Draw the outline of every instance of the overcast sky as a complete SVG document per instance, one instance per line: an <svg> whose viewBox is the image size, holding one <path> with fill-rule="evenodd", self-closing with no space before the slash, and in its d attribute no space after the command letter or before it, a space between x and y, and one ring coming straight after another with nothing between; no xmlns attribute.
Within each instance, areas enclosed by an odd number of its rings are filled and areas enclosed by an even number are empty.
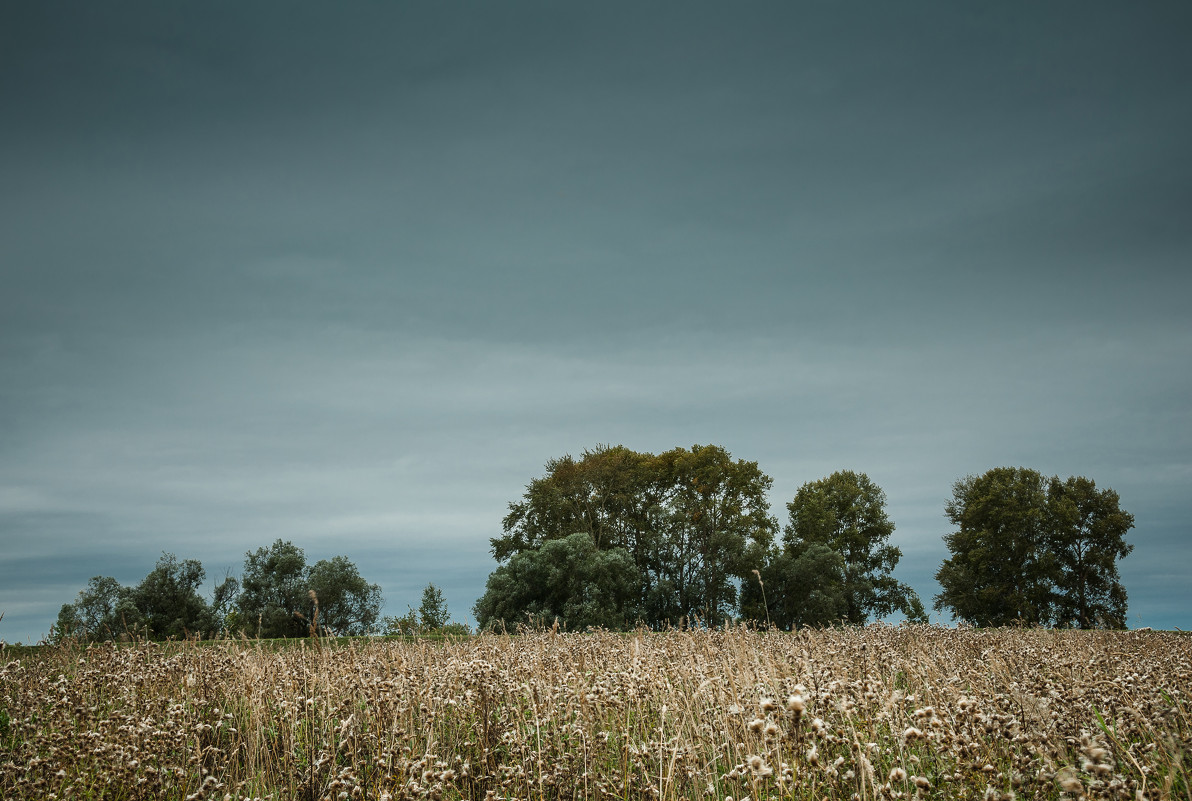
<svg viewBox="0 0 1192 801"><path fill-rule="evenodd" d="M1120 564L1133 626L1192 628L1192 313L1192 6L1187 3L774 3L600 3L6 3L0 11L0 612L0 639L36 642L92 575L138 583L164 551L203 561L210 585L241 568L245 551L291 539L313 560L343 553L384 590L389 615L416 605L427 582L442 585L453 617L468 618L493 564L488 549L507 507L550 458L607 443L651 451L718 443L771 475L776 516L800 485L842 468L865 472L886 491L903 560L895 573L931 603L953 481L1001 465L1094 478L1135 515L1134 553Z"/></svg>

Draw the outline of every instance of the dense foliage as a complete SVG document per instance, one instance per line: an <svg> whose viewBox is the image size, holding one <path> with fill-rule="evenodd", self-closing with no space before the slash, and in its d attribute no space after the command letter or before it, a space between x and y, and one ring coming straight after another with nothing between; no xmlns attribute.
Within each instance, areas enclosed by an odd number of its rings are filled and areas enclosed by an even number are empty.
<svg viewBox="0 0 1192 801"><path fill-rule="evenodd" d="M504 534L490 541L499 564L474 610L482 628L558 618L565 627L663 627L689 621L711 626L735 616L779 628L863 623L899 612L911 621L926 622L927 614L915 590L893 577L902 551L890 542L895 525L886 512L886 494L866 474L845 470L803 485L787 505L788 519L780 545L773 542L778 522L769 515L766 494L773 481L752 462L733 460L723 448L699 445L655 455L610 446L548 461L544 477L534 479L503 521ZM936 597L936 608L980 625L1124 626L1126 598L1115 564L1132 549L1123 539L1134 519L1118 507L1118 495L1084 478L1048 479L1027 468L1000 468L957 482L945 513L960 528L944 537L952 554L936 573L944 592Z"/></svg>
<svg viewBox="0 0 1192 801"><path fill-rule="evenodd" d="M935 576L944 590L936 597L936 609L948 609L958 618L979 625L1041 625L1120 628L1125 626L1126 593L1120 582L1115 562L1133 550L1123 537L1133 526L1133 516L1119 508L1119 497L1113 490L1097 490L1094 482L1084 477L1048 478L1032 469L1003 467L957 481L945 512L957 529L944 537L952 556L943 563Z"/></svg>
<svg viewBox="0 0 1192 801"><path fill-rule="evenodd" d="M901 550L888 542L895 527L886 512L886 495L866 474L840 470L823 479L802 485L788 506L789 522L784 531L783 541L786 554L797 561L819 546L839 556L842 573L838 582L832 578L844 603L839 615L823 623L839 620L854 624L863 624L872 618L883 618L899 610L912 619L925 621L925 614L915 590L893 578L892 572L901 558ZM815 587L816 572L805 569L802 576L772 570L773 580L779 583L784 579Z"/></svg>
<svg viewBox="0 0 1192 801"><path fill-rule="evenodd" d="M490 540L497 563L473 609L480 629L511 631L524 624L573 630L716 626L736 618L779 629L864 623L899 613L912 622L926 622L927 615L915 590L893 577L903 552L890 541L895 527L886 510L886 493L864 473L843 470L803 485L786 505L788 520L777 543L778 521L770 514L767 493L773 482L754 462L735 460L719 445L696 445L655 454L608 446L548 461L545 475L530 482L503 520L503 534ZM1083 477L1049 478L1032 469L1003 467L957 481L944 511L956 529L943 538L951 554L935 575L942 588L934 607L972 624L1120 628L1125 626L1127 597L1116 564L1133 550L1124 538L1135 522L1114 493ZM220 631L265 638L334 634L466 632L466 626L449 622L442 590L428 583L419 610L378 621L382 593L343 555L308 565L302 548L281 540L247 553L241 577L227 575L207 602L200 592L205 570L197 560L180 560L167 552L140 584L127 588L111 577L94 576L73 602L62 606L50 641L209 636Z"/></svg>
<svg viewBox="0 0 1192 801"><path fill-rule="evenodd" d="M278 539L272 546L247 553L242 578L228 576L215 589L210 603L199 592L206 573L198 559L179 560L172 554L164 553L153 570L136 587L125 587L112 577L94 576L73 602L62 606L50 641L70 639L91 641L135 637L155 639L209 637L221 631L264 637L303 637L316 631L340 634L361 634L373 630L382 602L379 586L365 582L354 564L341 555L307 566L303 549Z"/></svg>
<svg viewBox="0 0 1192 801"><path fill-rule="evenodd" d="M840 553L823 544L811 544L796 556L785 549L773 555L755 574L756 581L747 581L742 588L742 613L745 618L783 629L831 625L847 618L848 610L844 558Z"/></svg>
<svg viewBox="0 0 1192 801"><path fill-rule="evenodd" d="M587 451L579 461L569 456L547 462L547 475L530 483L522 500L511 504L503 525L504 536L492 539L493 555L501 562L511 562L494 573L475 612L481 626L525 621L527 615L557 614L566 601L558 598L545 604L533 587L520 586L525 581L538 581L534 556L524 556L515 567L511 561L515 556L538 551L550 542L585 533L601 559L625 559L625 572L633 586L623 601L620 589L598 585L572 608L594 610L593 603L601 604L597 616L624 625L639 620L657 626L698 619L711 625L737 614L739 583L764 559L778 524L770 515L766 494L773 481L752 462L734 460L723 447L696 445L689 449L677 448L661 454L637 453L621 446ZM591 576L603 575L602 570L592 565ZM574 548L586 548L585 541L574 540ZM575 628L579 620L563 621ZM580 574L571 583L584 583Z"/></svg>
<svg viewBox="0 0 1192 801"><path fill-rule="evenodd" d="M218 622L212 608L198 592L206 572L197 560L178 560L173 554L163 553L153 570L135 587L124 587L112 577L95 576L91 579L73 603L62 605L52 638L111 639L130 632L160 639L209 634L218 629Z"/></svg>
<svg viewBox="0 0 1192 801"><path fill-rule="evenodd" d="M633 626L637 618L640 575L628 551L623 548L597 549L591 534L580 532L559 540L547 541L540 548L517 553L489 577L485 593L477 602L474 611L481 626L514 627L518 623L551 626L556 621L574 630L596 627L622 629Z"/></svg>
<svg viewBox="0 0 1192 801"><path fill-rule="evenodd" d="M754 462L735 460L721 447L699 445L655 455L609 446L585 452L579 460L567 456L547 462L547 475L530 483L522 500L510 504L503 536L492 540L494 556L503 563L492 575L475 610L481 626L555 616L572 629L599 623L621 629L641 623L657 628L687 620L712 625L736 615L779 627L862 622L900 610L916 621L926 618L915 592L890 575L902 553L887 541L894 528L885 511L885 495L866 475L844 471L804 486L788 505L790 518L780 550L773 546L778 523L769 513L766 494L773 482ZM614 586L610 571L582 560L623 560ZM548 568L553 561L575 566L562 576ZM636 589L623 596L620 583L628 578ZM546 547L562 540L571 545Z"/></svg>

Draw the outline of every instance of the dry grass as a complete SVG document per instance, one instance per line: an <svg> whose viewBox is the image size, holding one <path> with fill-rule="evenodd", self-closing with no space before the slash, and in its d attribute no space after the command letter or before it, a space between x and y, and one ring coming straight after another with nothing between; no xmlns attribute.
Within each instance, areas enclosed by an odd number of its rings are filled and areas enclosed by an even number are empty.
<svg viewBox="0 0 1192 801"><path fill-rule="evenodd" d="M445 643L365 641L327 647L268 650L246 643L58 649L9 661L0 670L0 797L12 799L620 798L624 799L909 798L1190 798L1192 638L1161 632L1103 633L873 627L770 635L743 630L635 634L484 636Z"/></svg>

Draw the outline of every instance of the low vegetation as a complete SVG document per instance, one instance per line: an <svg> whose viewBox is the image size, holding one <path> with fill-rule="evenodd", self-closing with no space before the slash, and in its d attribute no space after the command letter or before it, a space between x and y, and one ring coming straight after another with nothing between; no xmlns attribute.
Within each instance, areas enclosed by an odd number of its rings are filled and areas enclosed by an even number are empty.
<svg viewBox="0 0 1192 801"><path fill-rule="evenodd" d="M976 630L903 625L778 632L737 628L668 632L490 635L434 642L363 639L329 645L314 637L282 650L234 640L203 643L62 645L0 658L0 797L8 799L610 799L707 799L1060 798L1188 799L1192 769L1192 639L1177 633L1015 629Z"/></svg>

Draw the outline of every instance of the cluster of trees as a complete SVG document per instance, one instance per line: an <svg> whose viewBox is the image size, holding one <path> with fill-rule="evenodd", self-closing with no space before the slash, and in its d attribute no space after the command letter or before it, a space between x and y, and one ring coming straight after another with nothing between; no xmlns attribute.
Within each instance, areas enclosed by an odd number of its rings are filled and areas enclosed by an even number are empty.
<svg viewBox="0 0 1192 801"><path fill-rule="evenodd" d="M558 619L571 628L678 625L683 620L712 625L740 616L784 627L845 621L858 623L899 610L918 620L926 617L915 591L891 577L902 553L887 541L894 528L885 512L885 494L863 474L841 472L803 487L787 507L791 517L777 545L778 521L770 514L767 493L773 482L754 462L735 460L721 446L695 446L654 454L604 446L585 452L578 461L569 456L547 462L545 476L529 483L522 500L511 504L503 523L504 535L491 540L493 555L501 564L492 574L474 610L480 628Z"/></svg>
<svg viewBox="0 0 1192 801"><path fill-rule="evenodd" d="M224 631L258 637L301 637L316 631L329 631L338 634L362 634L374 630L382 604L380 588L361 577L355 565L342 555L308 565L302 548L279 539L270 546L247 553L241 578L228 576L216 586L210 603L199 593L206 574L199 560L179 560L172 554L164 553L152 571L136 586L122 586L114 577L94 576L73 602L62 606L51 639L112 639L128 633L158 639L209 636Z"/></svg>
<svg viewBox="0 0 1192 801"><path fill-rule="evenodd" d="M785 527L770 514L767 494L773 482L754 462L736 460L722 447L697 445L654 454L607 446L547 462L545 475L532 481L503 520L503 535L490 541L498 565L473 609L480 629L559 622L572 630L698 624L713 626L736 617L779 628L865 622L901 611L911 621L927 621L926 611L915 591L892 576L903 554L889 540L895 528L886 511L886 495L866 474L843 470L802 486L788 503ZM1049 478L1027 468L998 468L957 481L944 511L956 530L944 536L951 554L935 575L943 591L935 597L935 608L974 625L1044 625L1088 628L1125 626L1127 597L1115 564L1133 549L1125 540L1134 518L1120 508L1118 494L1083 477ZM307 565L303 549L281 539L246 555L241 577L226 576L208 602L199 592L205 573L200 562L166 553L138 586L124 587L112 577L95 576L73 602L62 606L52 638L108 639L128 632L159 639L232 632L258 637L299 637L325 630L343 635L468 630L450 623L441 589L428 584L419 610L379 621L381 589L362 578L354 564L341 556Z"/></svg>
<svg viewBox="0 0 1192 801"><path fill-rule="evenodd" d="M1014 624L1090 628L1124 628L1128 596L1120 582L1116 563L1134 548L1123 539L1134 524L1133 516L1121 509L1118 494L1110 489L1098 490L1093 481L1083 477L1047 478L1031 468L995 468L980 476L970 476L955 483L945 514L958 529L944 537L951 554L935 575L943 590L936 598L935 608L949 610L958 618L977 625L992 626Z"/></svg>
<svg viewBox="0 0 1192 801"><path fill-rule="evenodd" d="M892 577L902 552L888 541L895 528L886 512L886 494L864 474L844 470L802 486L787 506L788 520L777 540L778 521L770 515L766 495L773 482L752 462L734 460L722 447L697 445L656 455L608 446L547 462L545 475L532 481L503 521L503 535L490 540L498 564L473 610L480 628L510 628L526 623L551 625L556 620L571 629L677 625L682 621L712 625L735 617L782 628L843 622L858 624L899 611L914 622L928 619L915 590ZM1126 598L1115 563L1131 551L1123 536L1134 524L1113 490L1100 490L1086 477L1049 478L1026 468L998 468L957 482L945 514L958 529L944 537L952 555L935 574L943 590L935 599L935 608L974 625L1125 626Z"/></svg>

